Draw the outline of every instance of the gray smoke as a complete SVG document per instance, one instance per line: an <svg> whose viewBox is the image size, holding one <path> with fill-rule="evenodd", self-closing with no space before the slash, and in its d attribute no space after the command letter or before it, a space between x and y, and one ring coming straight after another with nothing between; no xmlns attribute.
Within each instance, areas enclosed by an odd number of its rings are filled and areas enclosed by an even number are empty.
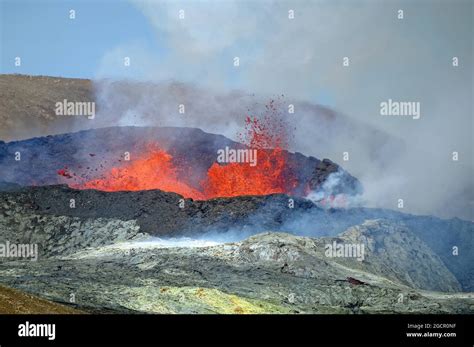
<svg viewBox="0 0 474 347"><path fill-rule="evenodd" d="M270 99L279 98L284 112L289 104L295 104L295 114L287 114L294 126L294 141L289 149L320 158L329 157L361 180L365 188L364 199L368 205L395 209L399 199L404 199L404 212L473 219L474 208L472 130L472 4L467 1L445 2L420 1L416 3L401 1L379 4L372 1L258 2L135 1L136 6L141 9L167 53L158 57L150 47L124 43L105 56L97 78L102 81L96 85L104 119L125 125L168 125L198 127L205 131L222 134L234 139L247 113L259 113ZM388 99L421 102L421 119L415 120L409 117L380 116L380 103ZM139 88L126 89L126 83L115 83L107 77L126 78L159 83L155 87L144 81ZM117 76L119 57L131 56L132 66ZM459 57L460 66L452 67L452 56ZM179 104L186 105L186 114L178 114ZM348 67L342 66L343 56L351 59ZM459 161L452 161L453 151L459 152ZM235 56L240 58L240 67L233 66ZM404 10L404 19L397 19L399 9ZM288 19L289 9L294 9L294 19ZM343 152L349 152L349 161L343 161ZM184 19L179 19L180 10L184 11Z"/></svg>

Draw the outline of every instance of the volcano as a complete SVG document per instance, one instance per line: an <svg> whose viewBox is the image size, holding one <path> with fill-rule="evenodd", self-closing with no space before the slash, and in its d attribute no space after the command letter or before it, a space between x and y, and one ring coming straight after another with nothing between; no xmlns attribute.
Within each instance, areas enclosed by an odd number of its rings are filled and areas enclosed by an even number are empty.
<svg viewBox="0 0 474 347"><path fill-rule="evenodd" d="M350 204L341 207L336 198L358 201L363 189L359 180L333 161L290 151L294 118L278 112L271 101L261 113L228 107L229 98L224 99L222 117L228 120L228 113L236 113L228 128L241 130L235 136L206 124L185 123L198 127L162 127L158 121L136 126L125 126L109 119L123 119L131 108L125 104L112 104L118 110L99 110L92 129L86 129L84 122L70 118L50 119L48 111L41 113L12 97L8 114L16 128L23 128L21 141L0 142L0 244L38 245L37 261L4 257L0 259L0 283L85 312L98 313L375 313L470 313L473 306L472 252L474 223L457 219L444 220L431 216L417 216L395 211ZM43 92L34 101L35 107L48 110L50 100L63 99L59 92L66 88L77 90L77 100L92 100L81 93L90 91L89 81L72 80L45 78L40 79L21 77L22 87ZM334 244L358 245L367 252L359 258L326 255L326 246ZM348 134L330 131L320 117L312 119L331 141ZM19 121L32 114L48 118L43 129L28 127L39 120L31 117L24 123ZM319 141L300 149L306 153L326 153ZM4 128L2 139L11 141L18 132ZM69 302L71 288L75 288L80 303ZM453 246L458 247L462 257L453 256ZM146 116L160 118L153 108ZM375 132L361 132L373 140ZM32 134L47 136L24 139ZM42 82L43 88L36 88L34 84ZM24 95L21 89L13 95Z"/></svg>
<svg viewBox="0 0 474 347"><path fill-rule="evenodd" d="M339 181L333 188L333 193L354 195L362 192L362 186L358 180L329 159L321 160L298 153L292 153L280 147L269 148L253 143L246 144L233 141L221 135L211 134L195 128L161 127L109 127L6 143L0 141L0 169L3 181L24 186L64 184L77 189L94 189L106 191L133 191L157 189L176 193L186 198L202 200L218 197L226 197L246 195L264 195L282 193L304 198L311 191L318 190L332 173L339 172ZM249 150L251 144L258 152L258 164L253 166L248 163L217 163L218 151L226 147L238 150Z"/></svg>

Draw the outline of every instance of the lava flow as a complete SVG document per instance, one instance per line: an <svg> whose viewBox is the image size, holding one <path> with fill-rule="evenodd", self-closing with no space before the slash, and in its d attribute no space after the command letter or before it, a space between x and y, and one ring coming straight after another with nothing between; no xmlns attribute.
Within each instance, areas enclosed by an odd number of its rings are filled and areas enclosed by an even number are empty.
<svg viewBox="0 0 474 347"><path fill-rule="evenodd" d="M101 178L95 179L82 183L71 184L71 187L78 189L94 189L106 191L132 191L158 189L177 193L186 197L190 197L196 199L204 199L205 197L199 192L177 178L176 169L172 162L172 156L162 150L155 144L151 144L144 155L120 167L114 167Z"/></svg>
<svg viewBox="0 0 474 347"><path fill-rule="evenodd" d="M203 180L198 184L193 185L187 182L178 172L193 172L191 167L180 167L188 164L180 162L173 162L173 157L165 151L156 143L150 143L146 151L139 157L109 169L98 178L82 181L76 181L69 186L78 189L94 189L106 191L132 191L157 189L177 193L187 198L192 198L196 200L204 200L216 197L230 197L244 195L264 195L276 193L290 193L297 184L297 180L287 167L287 158L285 129L280 122L276 122L267 116L260 120L256 118L246 117L245 133L239 135L242 143L257 153L257 164L253 166L245 162L214 163L208 168L207 173ZM69 171L59 170L58 174L66 178L71 178Z"/></svg>
<svg viewBox="0 0 474 347"><path fill-rule="evenodd" d="M293 188L298 184L293 175L287 170L287 152L282 147L287 145L287 139L281 122L270 122L268 118L264 118L262 122L259 119L246 117L246 130L244 134L240 134L241 141L249 147L257 150L257 157L258 163L255 167L242 163L230 163L226 165L220 165L215 163L209 168L206 182L203 184L205 188L205 194L208 198L213 197L229 197L243 195L264 195L276 193L290 193Z"/></svg>

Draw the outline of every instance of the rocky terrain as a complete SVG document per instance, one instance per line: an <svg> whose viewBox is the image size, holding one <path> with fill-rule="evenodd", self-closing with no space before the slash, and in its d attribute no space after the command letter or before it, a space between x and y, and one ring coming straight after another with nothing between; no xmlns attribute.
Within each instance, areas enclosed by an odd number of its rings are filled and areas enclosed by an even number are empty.
<svg viewBox="0 0 474 347"><path fill-rule="evenodd" d="M155 313L459 313L474 312L474 298L472 293L462 293L462 284L443 258L422 239L423 235L404 223L388 219L370 219L337 230L335 220L324 225L333 226L330 236L324 236L316 224L313 238L275 231L262 233L263 229L251 236L235 242L216 243L213 235L225 236L230 227L217 234L214 226L211 233L200 232L200 239L190 229L185 234L175 230L171 239L162 234L152 234L142 229L138 219L125 216L95 217L89 214L59 212L52 201L57 201L59 196L53 194L50 202L42 192L46 186L1 193L0 242L35 243L39 244L39 256L37 261L2 258L0 262L0 282L4 285L88 312ZM362 261L355 258L326 256L325 246L334 242L345 244L365 244L365 255ZM285 219L276 213L278 204L285 196L264 197L243 197L242 204L257 203L275 204L273 210L266 208L268 221L272 212L277 224ZM334 213L339 221L345 217L342 211L328 211L311 205L298 207L303 211L316 211L320 218L330 222ZM154 211L166 221L167 208L159 208L167 195L172 202L175 195L157 191L149 191L157 197ZM74 191L64 187L50 187L53 192L87 194L93 201L93 193L108 196L118 194L90 191ZM222 205L209 202L208 208L200 207L205 219ZM228 209L237 208L239 199L226 199ZM183 220L197 221L184 210ZM107 202L103 208L113 211L115 206ZM189 237L202 242L193 245ZM253 231L264 226L253 224ZM459 266L458 274L468 270ZM204 223L195 227L204 228Z"/></svg>
<svg viewBox="0 0 474 347"><path fill-rule="evenodd" d="M181 196L156 190L133 192L104 192L93 190L76 190L63 186L46 186L42 187L15 188L11 191L0 192L0 225L3 231L15 239L21 235L34 235L33 230L50 228L56 230L57 237L74 242L69 237L90 228L100 228L95 224L109 219L115 231L101 231L104 240L122 240L126 229L134 235L143 234L161 237L188 237L199 238L206 237L223 241L239 241L246 237L269 230L286 232L313 237L336 236L350 228L371 219L381 219L405 225L412 237L419 239L437 255L461 285L462 291L474 291L474 254L470 251L474 246L474 223L458 219L445 220L434 217L410 215L388 210L361 208L324 209L307 200L294 198L294 208L289 208L288 201L289 197L285 195L247 196L196 201L187 198L182 209L179 203ZM50 246L58 245L59 239L51 239ZM70 199L75 199L75 208L70 208ZM453 255L453 247L458 247L459 255ZM412 258L413 254L406 254L407 262ZM390 267L391 259L386 259L386 267ZM47 219L53 217L61 219L48 219L48 224L44 224Z"/></svg>
<svg viewBox="0 0 474 347"><path fill-rule="evenodd" d="M67 302L72 293L75 297L75 306L90 312L198 313L443 313L469 313L474 309L473 294L449 293L438 293L412 288L395 279L405 276L402 271L409 271L423 264L418 261L425 257L435 258L430 270L424 268L426 277L433 276L435 280L447 275L448 282L440 284L447 291L456 290L459 286L454 278L436 257L429 252L420 254L420 259L402 265L403 258L386 278L383 270L369 272L374 266L383 269L383 260L371 253L367 256L368 264L357 265L358 260L339 262L324 256L321 251L321 240L280 233L262 233L240 242L206 247L179 247L163 248L159 242L121 242L106 246L92 247L71 254L44 256L37 262L13 261L2 262L0 266L0 278L3 283L57 302ZM369 221L360 227L359 237L366 238L364 229L378 229L378 233L384 233L379 221ZM406 280L419 286L429 285L424 278L415 275ZM401 240L404 232L393 225L392 237ZM408 245L400 242L391 255ZM341 235L342 240L349 235Z"/></svg>

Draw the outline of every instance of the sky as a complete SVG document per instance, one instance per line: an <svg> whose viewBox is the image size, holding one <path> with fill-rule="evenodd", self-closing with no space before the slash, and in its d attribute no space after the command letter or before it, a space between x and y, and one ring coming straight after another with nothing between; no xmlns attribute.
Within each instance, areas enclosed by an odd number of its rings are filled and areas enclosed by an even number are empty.
<svg viewBox="0 0 474 347"><path fill-rule="evenodd" d="M1 72L97 79L107 78L155 81L178 81L219 93L228 93L237 90L269 97L284 94L287 98L325 105L361 124L376 128L401 141L404 147L379 155L397 158L387 166L387 160L367 155L370 140L357 133L347 135L347 129L326 148L314 149L313 136L325 136L302 115L297 132L297 150L318 157L329 157L340 164L342 149L348 148L354 158L343 166L361 179L374 199L396 201L396 196L408 196L415 213L450 210L448 214L474 220L473 147L473 24L474 2L469 0L423 0L415 1L393 0L382 1L368 0L235 1L231 0L85 1L1 0ZM421 117L417 120L406 117L380 116L380 103L389 99L421 103ZM459 161L452 162L452 151L459 152ZM21 67L14 65L14 57L22 57ZM349 66L343 66L343 57L349 57ZM130 58L130 67L123 64L125 56ZM69 19L71 8L75 11L76 19ZM234 57L239 57L239 68L234 67ZM458 57L458 67L452 64L453 57ZM226 123L222 122L222 133L226 135ZM294 10L294 18L289 19L289 10Z"/></svg>
<svg viewBox="0 0 474 347"><path fill-rule="evenodd" d="M222 17L223 23L209 21L207 28L199 33L194 30L196 45L192 45L188 54L200 59L195 64L183 63L190 66L186 69L167 69L168 75L149 73L153 70L160 70L163 62L168 66L176 57L169 53L176 49L176 53L183 54L182 48L187 41L176 48L172 42L176 33L154 21L162 18L151 18L161 14L157 11L147 12L150 7L174 9L177 13L182 8L169 1L158 1L142 2L138 1L84 0L73 1L55 0L1 0L1 26L2 40L0 60L1 73L13 73L81 78L96 78L107 77L141 79L171 79L198 82L204 80L209 74L209 68L203 67L202 60L219 51L219 58L215 59L213 65L228 53L228 59L232 59L231 48L226 47L227 39L226 35L233 35L232 31L220 35L220 43L214 28L226 22ZM224 80L228 89L236 89L244 87L238 75L233 73L233 67L222 68L226 79L221 78L221 70L217 79ZM238 42L233 45L236 51L249 55L255 54L261 44L262 38L256 38L261 42ZM184 1L182 7L189 12L212 7L213 1ZM333 101L331 93L327 90L321 88L312 94L320 103L330 105ZM231 11L237 6L230 1L223 1L221 7L214 11L217 17L220 11ZM122 60L125 55L133 58L133 62L128 69L123 68ZM15 66L15 57L21 57L22 66ZM209 17L198 19L193 24L201 25L200 20L208 21ZM70 10L75 10L75 19L70 18ZM198 44L206 47L195 49ZM249 1L243 1L244 4L253 4ZM166 23L170 28L173 23Z"/></svg>
<svg viewBox="0 0 474 347"><path fill-rule="evenodd" d="M99 69L102 57L119 45L125 42L137 42L160 51L156 41L151 27L144 18L143 13L130 3L122 1L81 1L1 0L1 7L2 49L1 60L2 73L17 73L37 75L47 75L80 78L93 78ZM17 68L14 64L14 59L18 56L22 58L22 66ZM71 9L75 10L75 20L69 18Z"/></svg>

